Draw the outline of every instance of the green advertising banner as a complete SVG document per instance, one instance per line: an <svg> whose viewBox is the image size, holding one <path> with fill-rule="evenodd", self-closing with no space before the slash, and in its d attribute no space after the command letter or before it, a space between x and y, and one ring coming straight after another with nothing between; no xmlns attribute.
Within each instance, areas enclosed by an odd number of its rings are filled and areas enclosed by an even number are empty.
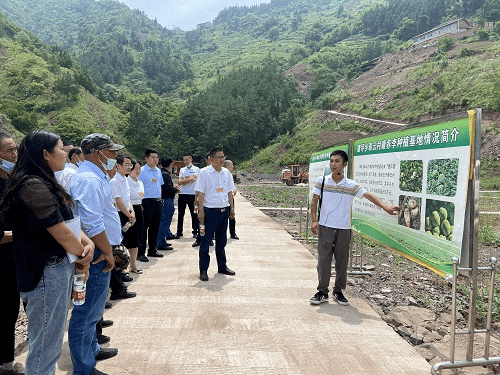
<svg viewBox="0 0 500 375"><path fill-rule="evenodd" d="M312 190L319 177L325 176L331 173L329 165L330 155L332 151L337 150L342 150L349 155L349 144L343 144L326 149L312 154L310 159L309 174L309 207L312 199ZM345 174L347 175L348 171L346 169Z"/></svg>
<svg viewBox="0 0 500 375"><path fill-rule="evenodd" d="M471 127L468 118L422 127L418 127L359 140L354 143L353 178L363 187L388 203L399 205L402 210L399 216L390 216L366 199L356 199L353 204L352 220L353 228L365 236L382 243L400 253L442 275L451 274L451 257L460 257L464 231L467 191L471 152Z"/></svg>

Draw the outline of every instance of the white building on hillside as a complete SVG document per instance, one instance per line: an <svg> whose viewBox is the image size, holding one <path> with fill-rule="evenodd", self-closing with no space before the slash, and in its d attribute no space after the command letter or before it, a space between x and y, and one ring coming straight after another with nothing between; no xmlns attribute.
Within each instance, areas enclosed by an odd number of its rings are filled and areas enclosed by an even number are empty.
<svg viewBox="0 0 500 375"><path fill-rule="evenodd" d="M426 32L416 36L412 38L413 44L418 44L430 40L443 36L447 34L455 34L470 31L475 28L477 28L472 21L464 18L458 19L451 20L440 25Z"/></svg>

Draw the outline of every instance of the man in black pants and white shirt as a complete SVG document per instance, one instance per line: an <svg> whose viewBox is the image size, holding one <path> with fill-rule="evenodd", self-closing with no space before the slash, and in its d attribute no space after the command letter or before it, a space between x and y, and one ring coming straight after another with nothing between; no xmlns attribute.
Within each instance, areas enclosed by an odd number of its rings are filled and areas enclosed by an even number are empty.
<svg viewBox="0 0 500 375"><path fill-rule="evenodd" d="M144 197L142 201L144 220L143 239L142 244L139 244L138 255L138 260L143 261L147 261L147 257L145 257L146 241L148 245L148 257L163 257L163 255L157 251L157 240L161 217L162 206L161 193L161 187L164 183L161 171L157 166L159 161L158 152L154 149L148 149L145 152L146 165L141 168L141 173L138 178L144 185Z"/></svg>
<svg viewBox="0 0 500 375"><path fill-rule="evenodd" d="M183 223L186 205L189 207L192 221L192 234L195 239L197 236L199 223L197 215L194 210L195 192L195 185L200 169L192 164L192 154L185 154L183 157L184 167L180 169L178 184L180 188L178 199L178 215L177 232L176 236L181 237L183 236Z"/></svg>

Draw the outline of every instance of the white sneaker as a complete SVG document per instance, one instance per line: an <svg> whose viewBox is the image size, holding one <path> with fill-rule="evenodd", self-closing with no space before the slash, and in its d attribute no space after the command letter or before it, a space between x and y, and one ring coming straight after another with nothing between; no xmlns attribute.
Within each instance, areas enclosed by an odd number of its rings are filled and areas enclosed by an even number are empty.
<svg viewBox="0 0 500 375"><path fill-rule="evenodd" d="M328 294L326 294L322 292L317 292L314 296L310 298L310 303L316 305L318 305L325 302L328 302Z"/></svg>

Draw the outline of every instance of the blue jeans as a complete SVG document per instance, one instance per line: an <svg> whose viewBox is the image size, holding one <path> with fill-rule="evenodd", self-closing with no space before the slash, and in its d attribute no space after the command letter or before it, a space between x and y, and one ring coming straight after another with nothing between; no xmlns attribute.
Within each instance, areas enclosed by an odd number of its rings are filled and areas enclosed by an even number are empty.
<svg viewBox="0 0 500 375"><path fill-rule="evenodd" d="M66 319L71 295L72 279L74 272L74 265L69 263L68 258L65 257L57 263L48 263L44 269L43 276L34 290L20 293L21 298L26 305L26 312L28 319L29 353L26 360L26 375L54 375L56 364L61 355Z"/></svg>
<svg viewBox="0 0 500 375"><path fill-rule="evenodd" d="M204 271L208 270L210 261L209 248L210 241L211 241L215 233L215 252L218 266L218 270L225 270L226 266L226 261L225 248L227 241L227 230L229 214L229 206L222 213L220 209L215 209L204 207L205 216L204 220L205 228L205 236L200 236L199 265L200 271Z"/></svg>
<svg viewBox="0 0 500 375"><path fill-rule="evenodd" d="M68 331L68 338L71 356L73 364L73 375L89 375L96 364L95 356L99 353L100 348L96 336L96 324L103 316L109 286L110 276L110 272L102 273L106 265L106 261L102 261L97 264L90 264L89 278L86 287L86 296L85 303L81 305L74 305ZM100 256L101 251L96 248L94 254L94 261Z"/></svg>
<svg viewBox="0 0 500 375"><path fill-rule="evenodd" d="M165 246L166 242L166 237L171 237L172 235L171 230L170 232L170 227L175 210L174 203L174 198L167 198L163 200L163 201L160 225L157 238L157 246Z"/></svg>

